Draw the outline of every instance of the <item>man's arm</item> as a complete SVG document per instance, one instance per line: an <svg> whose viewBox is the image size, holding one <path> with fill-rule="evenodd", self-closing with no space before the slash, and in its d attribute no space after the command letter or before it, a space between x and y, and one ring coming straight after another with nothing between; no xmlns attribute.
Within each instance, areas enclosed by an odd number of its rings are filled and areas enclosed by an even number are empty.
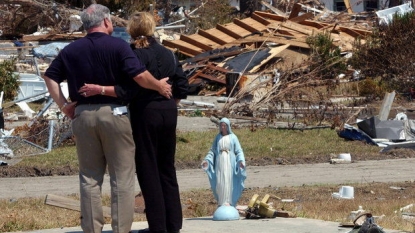
<svg viewBox="0 0 415 233"><path fill-rule="evenodd" d="M68 103L63 93L59 84L54 80L53 80L46 76L43 76L43 80L44 79L49 92L51 96L56 103L59 107L60 110L71 119L73 119L74 115L74 111L75 105L77 103Z"/></svg>
<svg viewBox="0 0 415 233"><path fill-rule="evenodd" d="M171 85L167 83L167 82L169 78L164 78L160 80L155 79L148 71L145 71L141 73L134 77L134 80L142 87L147 89L151 89L157 91L163 96L169 99L173 96L172 95Z"/></svg>

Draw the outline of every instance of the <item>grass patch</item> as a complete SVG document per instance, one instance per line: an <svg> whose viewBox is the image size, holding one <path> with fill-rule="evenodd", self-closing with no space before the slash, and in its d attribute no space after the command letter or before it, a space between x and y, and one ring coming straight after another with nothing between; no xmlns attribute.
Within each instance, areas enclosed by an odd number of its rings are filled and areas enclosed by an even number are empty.
<svg viewBox="0 0 415 233"><path fill-rule="evenodd" d="M347 141L342 138L338 137L336 131L329 129L306 130L302 131L296 130L280 130L264 128L256 129L254 132L246 128L241 129L232 129L238 137L244 151L247 164L252 166L277 164L284 160L287 163L312 162L310 163L323 162L328 162L331 156L341 153L351 153L354 160L364 159L362 160L378 159L382 156L393 156L394 152L383 154L379 153L380 148L372 145L369 145L359 141ZM189 168L197 168L207 153L211 146L214 138L218 132L216 129L211 131L195 132L177 132L176 162L178 169ZM22 161L15 165L15 167L36 167L42 169L49 169L68 166L72 168L76 174L78 165L75 146L67 146L57 148L46 154L24 157ZM269 163L264 164L265 160Z"/></svg>

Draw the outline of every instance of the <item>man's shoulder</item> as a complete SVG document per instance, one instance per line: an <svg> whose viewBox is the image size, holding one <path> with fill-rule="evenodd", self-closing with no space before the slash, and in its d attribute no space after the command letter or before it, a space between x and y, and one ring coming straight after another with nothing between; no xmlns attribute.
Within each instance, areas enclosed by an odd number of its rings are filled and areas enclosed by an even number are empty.
<svg viewBox="0 0 415 233"><path fill-rule="evenodd" d="M120 44L125 46L129 46L129 44L124 40L120 38L109 35L105 33L97 32L92 33L88 34L83 38L76 40L81 42L92 41L102 41L106 43L108 42L112 43L107 45L110 46L114 43L115 44Z"/></svg>

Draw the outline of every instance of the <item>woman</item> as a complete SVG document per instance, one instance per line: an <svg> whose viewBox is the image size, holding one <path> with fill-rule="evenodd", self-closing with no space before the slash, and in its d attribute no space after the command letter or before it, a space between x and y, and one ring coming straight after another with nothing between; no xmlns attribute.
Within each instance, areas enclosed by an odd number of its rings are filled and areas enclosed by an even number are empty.
<svg viewBox="0 0 415 233"><path fill-rule="evenodd" d="M221 118L219 126L219 132L214 140L211 148L201 165L208 175L210 183L214 196L218 203L218 206L227 205L235 206L241 195L244 188L244 180L246 179L245 160L243 151L236 135L231 131L230 122L227 118Z"/></svg>
<svg viewBox="0 0 415 233"><path fill-rule="evenodd" d="M187 98L188 81L176 56L169 50L157 43L154 34L156 23L152 14L145 12L140 12L132 15L128 23L127 30L132 39L131 47L150 73L157 79L168 77L172 87L173 98L167 99L155 91L142 88L137 85L108 87L96 86L87 83L85 89L94 88L95 92L106 95L113 95L126 100L132 99L129 106L131 122L136 149L135 159L137 176L144 199L146 208L146 217L150 228L138 231L143 232L156 233L163 232L178 233L182 227L182 210L175 167L176 135L177 115L178 117L177 103L182 99Z"/></svg>
<svg viewBox="0 0 415 233"><path fill-rule="evenodd" d="M154 91L141 88L138 94L130 104L130 112L132 121L133 134L136 145L136 172L145 203L147 220L150 228L138 232L163 232L174 233L179 232L182 227L182 212L175 167L176 135L177 118L178 114L177 103L182 99L187 98L188 82L179 63L173 53L158 43L153 36L156 24L153 15L147 12L141 12L133 15L128 24L127 31L134 40L132 45L136 54L152 75L158 79L169 77L172 82L173 99L167 99Z"/></svg>

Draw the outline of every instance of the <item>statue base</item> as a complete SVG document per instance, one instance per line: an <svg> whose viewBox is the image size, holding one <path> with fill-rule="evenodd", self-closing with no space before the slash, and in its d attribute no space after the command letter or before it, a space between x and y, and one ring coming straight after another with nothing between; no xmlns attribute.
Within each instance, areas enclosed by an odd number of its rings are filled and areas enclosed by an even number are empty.
<svg viewBox="0 0 415 233"><path fill-rule="evenodd" d="M213 218L214 221L226 221L239 220L240 216L238 211L235 207L231 206L223 205L219 207L218 208L214 213Z"/></svg>

